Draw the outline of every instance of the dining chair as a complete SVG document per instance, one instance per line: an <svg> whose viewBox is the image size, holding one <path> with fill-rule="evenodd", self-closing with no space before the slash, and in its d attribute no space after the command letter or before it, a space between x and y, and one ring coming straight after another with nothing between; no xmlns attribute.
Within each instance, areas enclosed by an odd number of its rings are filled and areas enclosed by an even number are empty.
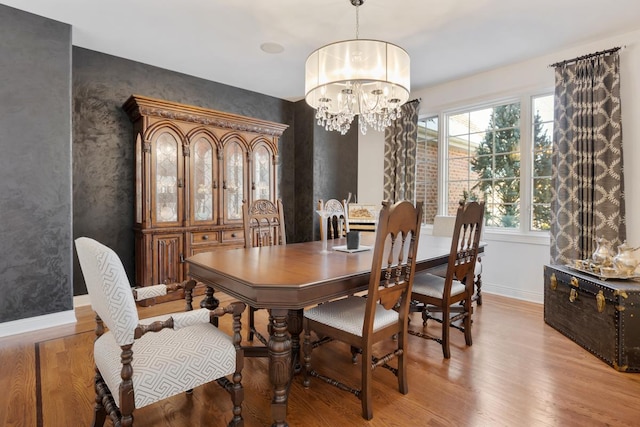
<svg viewBox="0 0 640 427"><path fill-rule="evenodd" d="M452 237L454 231L456 216L450 215L435 215L432 230L432 235L437 236ZM481 292L482 282L482 258L479 253L474 269L474 278L475 292L473 297L473 301L476 301L478 305L482 305L482 296ZM444 277L446 276L447 269L447 265L442 265L429 270L429 273ZM482 239L484 228L483 224L483 230L480 237Z"/></svg>
<svg viewBox="0 0 640 427"><path fill-rule="evenodd" d="M403 395L408 392L406 357L407 353L407 328L410 297L414 275L422 212L421 202L415 207L408 200L391 205L384 203L379 218L372 258L372 262L367 297L351 296L321 304L305 311L303 320L304 338L303 351L304 355L303 384L306 389L310 386L310 377L316 377L343 390L351 392L361 400L363 418L369 420L373 417L371 387L373 369L381 366L387 368L397 376L399 390ZM360 389L352 388L338 380L330 378L311 368L311 356L314 346L311 340L311 331L321 336L344 342L351 346L354 363L357 359L357 354L361 353L361 380ZM394 338L394 351L380 357L375 356L372 351L373 343ZM397 369L386 363L397 357Z"/></svg>
<svg viewBox="0 0 640 427"><path fill-rule="evenodd" d="M410 330L410 334L437 341L441 344L444 357L450 359L450 346L449 333L451 326L464 332L466 346L472 346L471 326L472 306L472 299L474 291L474 273L483 223L484 211L484 202L470 202L459 206L457 211L445 278L425 271L416 275L411 296L411 300L418 304L423 318L423 325L426 329L427 319L434 319L442 324L441 336L437 337L421 332ZM436 310L442 312L441 318L431 316L431 312ZM462 320L462 326L453 323ZM454 308L450 307L454 304L460 304Z"/></svg>
<svg viewBox="0 0 640 427"><path fill-rule="evenodd" d="M245 248L278 245L282 245L286 244L286 239L283 204L280 198L274 203L266 199L258 199L249 204L246 200L243 204L243 218L245 242ZM249 306L249 325L248 340L252 342L254 335L265 345L267 345L267 339L255 329L255 308ZM271 320L267 325L271 326Z"/></svg>
<svg viewBox="0 0 640 427"><path fill-rule="evenodd" d="M233 406L230 426L243 426L241 410L243 395L242 380L243 351L240 345L240 321L245 304L238 302L211 311L204 309L192 310L191 301L195 280L176 285L157 285L132 289L121 261L113 250L91 238L81 237L75 240L78 257L93 309L96 313L96 337L93 354L95 365L94 388L96 392L93 427L103 426L108 414L116 426L133 426L135 409L144 407L183 392L190 393L194 388L215 380L230 394ZM178 289L186 290L187 311L139 320L135 302L162 295ZM233 315L233 336L227 335L212 324L212 319L226 315Z"/></svg>
<svg viewBox="0 0 640 427"><path fill-rule="evenodd" d="M336 199L330 199L325 202L320 198L317 205L317 210L323 210L328 216L326 220L320 220L320 235L322 236L326 235L328 239L334 239L347 236L346 235L349 231L349 227L347 203L346 200L340 201Z"/></svg>

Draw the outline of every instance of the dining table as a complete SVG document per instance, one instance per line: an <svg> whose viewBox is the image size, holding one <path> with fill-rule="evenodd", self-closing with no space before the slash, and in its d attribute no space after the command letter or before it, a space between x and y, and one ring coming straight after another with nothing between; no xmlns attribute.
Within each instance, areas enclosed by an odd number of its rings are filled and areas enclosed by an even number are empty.
<svg viewBox="0 0 640 427"><path fill-rule="evenodd" d="M269 358L269 377L273 390L271 406L272 426L288 426L286 419L289 384L292 379L300 351L300 335L302 331L302 315L304 308L367 290L372 262L375 233L362 233L359 250L346 252L346 238L330 240L325 251L321 241L235 249L198 253L186 259L190 276L207 286L208 298L214 300L213 291L220 291L252 307L269 309L271 322L268 343L263 354ZM419 239L416 261L416 272L447 264L452 238L422 233ZM479 253L484 252L485 244L480 244ZM252 351L250 346L245 351Z"/></svg>

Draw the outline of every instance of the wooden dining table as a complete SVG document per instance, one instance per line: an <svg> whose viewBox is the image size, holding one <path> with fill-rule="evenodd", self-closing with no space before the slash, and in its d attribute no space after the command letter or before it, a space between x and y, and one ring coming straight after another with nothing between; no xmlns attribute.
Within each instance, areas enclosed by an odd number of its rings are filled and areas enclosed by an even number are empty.
<svg viewBox="0 0 640 427"><path fill-rule="evenodd" d="M241 301L252 307L269 309L271 320L270 335L265 353L269 359L269 376L273 389L271 409L274 426L287 426L286 418L288 390L300 349L300 334L302 330L302 313L304 308L368 289L373 249L351 253L334 250L334 246L346 245L346 239L336 239L329 242L327 252L323 251L322 242L318 241L270 246L216 251L196 254L185 261L189 264L189 275L213 290L220 291ZM421 234L419 241L416 270L423 270L446 264L451 246L451 238ZM374 233L362 233L361 245L373 247ZM479 250L484 252L484 244Z"/></svg>

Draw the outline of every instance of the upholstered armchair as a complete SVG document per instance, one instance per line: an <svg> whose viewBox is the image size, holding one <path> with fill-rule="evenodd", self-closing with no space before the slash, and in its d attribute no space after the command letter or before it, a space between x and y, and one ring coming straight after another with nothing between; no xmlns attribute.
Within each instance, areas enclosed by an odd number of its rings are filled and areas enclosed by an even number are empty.
<svg viewBox="0 0 640 427"><path fill-rule="evenodd" d="M241 407L243 397L242 380L243 352L240 346L240 319L245 307L243 303L236 303L211 311L205 309L191 310L191 292L196 283L192 281L173 286L157 285L132 290L120 259L111 249L92 239L81 237L75 241L80 264L93 308L96 313L96 339L94 345L96 402L93 427L102 426L108 414L116 426L132 426L134 409L143 407L215 380L230 394L233 405L232 416L228 426L243 426ZM185 290L188 311L139 320L135 301L160 295L181 288ZM227 314L233 315L233 336L229 336L212 324L212 320Z"/></svg>

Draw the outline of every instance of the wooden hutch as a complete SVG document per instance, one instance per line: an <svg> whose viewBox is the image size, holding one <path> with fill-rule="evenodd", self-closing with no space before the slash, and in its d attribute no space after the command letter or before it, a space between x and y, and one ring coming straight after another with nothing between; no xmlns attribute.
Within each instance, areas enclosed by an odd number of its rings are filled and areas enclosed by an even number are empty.
<svg viewBox="0 0 640 427"><path fill-rule="evenodd" d="M185 258L197 253L215 250L242 247L244 243L242 217L242 200L268 199L275 202L277 197L276 168L278 160L278 140L287 125L136 95L132 95L122 106L133 123L135 150L135 282L137 286L179 282L189 278Z"/></svg>

